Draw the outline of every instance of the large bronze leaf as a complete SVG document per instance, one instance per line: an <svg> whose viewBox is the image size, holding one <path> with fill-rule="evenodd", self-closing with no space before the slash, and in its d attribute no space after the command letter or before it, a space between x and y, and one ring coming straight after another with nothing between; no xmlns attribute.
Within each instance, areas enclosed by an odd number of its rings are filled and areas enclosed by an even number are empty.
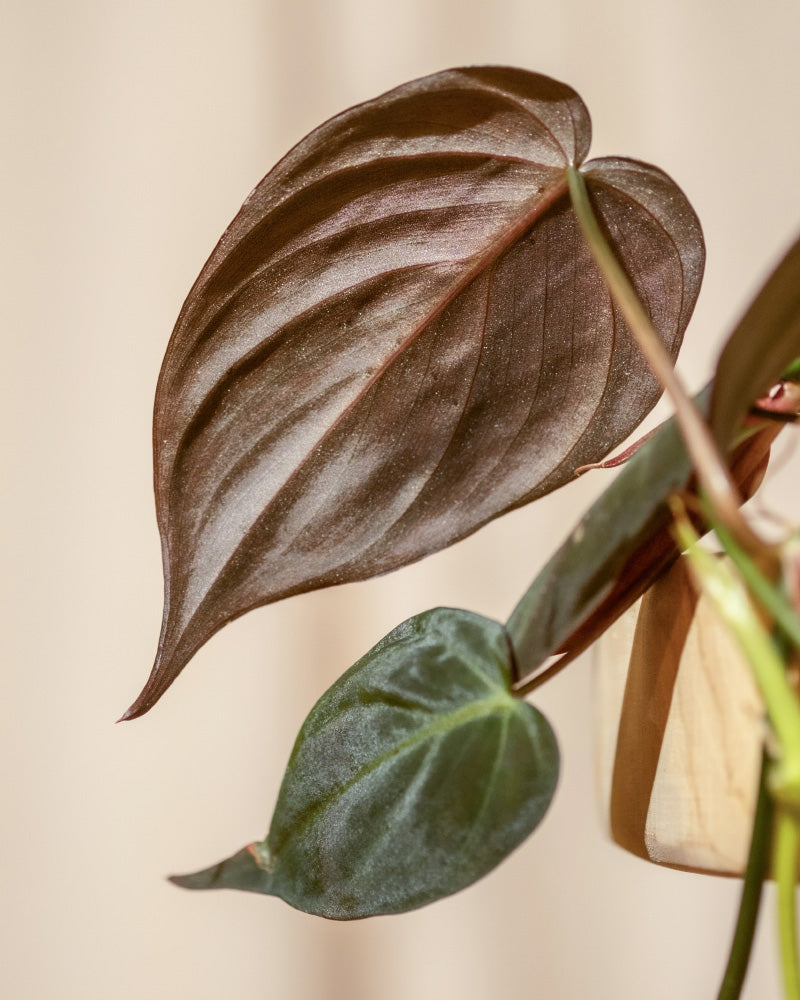
<svg viewBox="0 0 800 1000"><path fill-rule="evenodd" d="M570 481L574 468L601 458L636 426L660 395L584 245L568 200L565 168L583 162L590 140L589 114L573 89L545 77L507 67L449 70L405 85L326 122L295 147L254 190L209 259L182 309L164 361L155 407L156 491L166 579L165 616L156 662L149 683L125 717L140 715L154 704L197 649L224 624L251 608L298 592L386 572L450 544L502 513ZM681 191L659 169L616 158L587 165L586 178L598 214L671 353L676 354L699 289L704 255L700 225Z"/></svg>

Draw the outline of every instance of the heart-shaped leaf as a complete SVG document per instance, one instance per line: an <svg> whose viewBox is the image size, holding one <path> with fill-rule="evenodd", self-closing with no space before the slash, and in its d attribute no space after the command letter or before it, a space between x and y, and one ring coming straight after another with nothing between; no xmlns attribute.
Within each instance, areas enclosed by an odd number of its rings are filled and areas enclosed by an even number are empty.
<svg viewBox="0 0 800 1000"><path fill-rule="evenodd" d="M719 445L725 449L739 429L743 417L756 400L766 392L788 366L800 357L800 238L788 251L755 298L726 343L718 362L711 407L711 428Z"/></svg>
<svg viewBox="0 0 800 1000"><path fill-rule="evenodd" d="M279 896L298 909L332 918L345 919L409 910L464 888L496 866L537 826L550 804L558 777L558 749L550 726L538 710L511 695L508 640L501 625L465 611L436 608L399 625L329 689L307 717L291 755L268 836L207 871L172 879L185 888L236 888Z"/></svg>
<svg viewBox="0 0 800 1000"><path fill-rule="evenodd" d="M575 467L597 460L631 432L658 398L659 389L636 349L581 236L568 199L565 169L583 162L591 136L588 113L573 89L542 76L506 67L451 70L398 87L325 123L294 148L253 192L209 259L182 309L162 367L155 409L156 494L165 565L165 614L157 659L149 683L125 717L140 715L155 703L196 650L225 623L251 608L299 592L383 573L453 543L491 519L571 480ZM609 158L584 167L596 212L671 353L675 355L699 290L704 254L700 226L684 195L660 170L642 163Z"/></svg>

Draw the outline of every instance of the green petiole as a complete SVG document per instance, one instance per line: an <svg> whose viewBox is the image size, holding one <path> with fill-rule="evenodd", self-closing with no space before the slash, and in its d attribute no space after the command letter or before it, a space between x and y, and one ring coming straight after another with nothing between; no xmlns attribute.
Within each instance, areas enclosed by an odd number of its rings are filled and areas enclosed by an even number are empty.
<svg viewBox="0 0 800 1000"><path fill-rule="evenodd" d="M774 870L778 892L779 940L785 992L787 1000L800 1000L800 969L797 952L797 928L795 895L800 834L797 813L787 809L779 809L777 813L774 849Z"/></svg>
<svg viewBox="0 0 800 1000"><path fill-rule="evenodd" d="M672 361L659 338L630 281L621 266L601 229L593 210L582 174L573 166L566 170L573 207L585 238L602 273L642 353L675 407L675 416L701 484L708 496L719 520L726 524L742 545L751 551L762 552L765 548L763 542L755 535L740 511L741 499L708 428L674 370Z"/></svg>
<svg viewBox="0 0 800 1000"><path fill-rule="evenodd" d="M764 754L759 781L759 790L747 864L743 885L736 927L725 972L718 995L717 1000L739 1000L748 968L761 900L763 883L768 873L773 807L766 785L768 762Z"/></svg>

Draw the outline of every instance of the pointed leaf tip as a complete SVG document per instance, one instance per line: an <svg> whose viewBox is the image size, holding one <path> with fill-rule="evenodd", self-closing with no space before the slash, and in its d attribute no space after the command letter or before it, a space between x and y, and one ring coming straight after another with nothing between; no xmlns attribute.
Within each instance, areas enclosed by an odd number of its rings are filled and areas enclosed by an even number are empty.
<svg viewBox="0 0 800 1000"><path fill-rule="evenodd" d="M252 193L214 251L186 300L166 353L157 391L154 422L156 499L164 550L167 610L158 659L146 687L126 717L141 715L155 703L195 652L222 626L247 610L289 595L387 572L456 542L493 518L571 481L574 468L600 460L636 427L661 394L612 303L581 236L567 196L566 167L584 162L591 133L588 111L574 89L543 76L508 67L450 70L406 84L322 124L287 155ZM704 248L699 223L681 191L660 170L629 160L603 159L583 167L597 213L671 353L675 356L699 290Z"/></svg>
<svg viewBox="0 0 800 1000"><path fill-rule="evenodd" d="M160 651L154 663L149 679L140 693L135 700L120 717L117 721L122 722L131 721L144 715L154 706L172 682L173 678L162 667L162 659Z"/></svg>
<svg viewBox="0 0 800 1000"><path fill-rule="evenodd" d="M271 876L258 861L257 845L251 843L226 860L208 868L191 874L169 876L168 881L179 887L194 890L237 888L265 893L270 893Z"/></svg>

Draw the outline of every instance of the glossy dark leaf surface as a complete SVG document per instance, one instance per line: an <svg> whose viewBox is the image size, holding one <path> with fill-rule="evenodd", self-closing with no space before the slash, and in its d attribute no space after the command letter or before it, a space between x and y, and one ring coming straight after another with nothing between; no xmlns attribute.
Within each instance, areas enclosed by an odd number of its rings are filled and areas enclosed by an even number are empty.
<svg viewBox="0 0 800 1000"><path fill-rule="evenodd" d="M550 726L538 710L510 694L511 673L507 638L501 625L465 611L438 609L413 618L391 632L323 695L304 723L289 762L268 837L204 872L172 879L186 888L236 888L279 896L298 909L332 918L347 919L408 910L462 889L492 869L536 827L550 804L558 778L558 749Z"/></svg>
<svg viewBox="0 0 800 1000"><path fill-rule="evenodd" d="M762 396L790 364L800 357L800 239L798 239L782 259L748 309L726 343L718 363L711 408L711 427L717 441L723 448L728 446L733 436L738 430L742 419L757 398Z"/></svg>
<svg viewBox="0 0 800 1000"><path fill-rule="evenodd" d="M490 519L570 481L575 468L603 456L637 425L659 394L581 238L568 198L565 168L583 162L590 141L590 117L571 88L535 74L497 67L448 71L410 83L332 119L303 140L255 189L210 258L184 305L166 355L157 392L155 417L156 491L166 578L165 618L151 681L126 717L142 714L156 701L195 651L222 625L255 606L309 589L365 578L401 566L462 538ZM596 211L672 355L676 354L699 288L703 263L702 235L694 213L679 189L657 168L629 160L604 159L583 167Z"/></svg>
<svg viewBox="0 0 800 1000"><path fill-rule="evenodd" d="M543 666L550 657L559 653L571 660L590 645L618 616L623 613L679 554L671 534L671 517L667 503L670 494L693 491L692 465L673 417L660 426L628 461L608 489L595 502L539 574L512 613L507 626L520 676L524 679ZM782 425L768 422L733 452L730 462L732 474L744 497L749 497L761 481L772 441ZM711 390L708 386L695 398L700 410L706 412Z"/></svg>

